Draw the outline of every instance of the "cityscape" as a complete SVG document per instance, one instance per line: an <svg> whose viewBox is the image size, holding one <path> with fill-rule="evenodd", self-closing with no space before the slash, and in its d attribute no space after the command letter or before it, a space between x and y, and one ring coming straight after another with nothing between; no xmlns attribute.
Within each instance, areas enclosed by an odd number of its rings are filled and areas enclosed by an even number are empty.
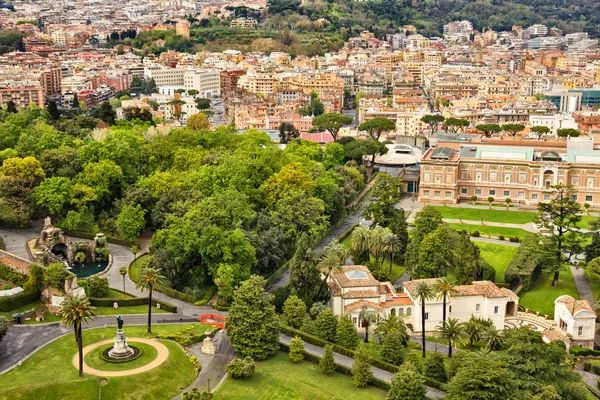
<svg viewBox="0 0 600 400"><path fill-rule="evenodd" d="M595 0L422 0L261 0L246 2L223 0L0 0L0 399L179 399L542 400L590 400L600 397L600 5Z"/></svg>

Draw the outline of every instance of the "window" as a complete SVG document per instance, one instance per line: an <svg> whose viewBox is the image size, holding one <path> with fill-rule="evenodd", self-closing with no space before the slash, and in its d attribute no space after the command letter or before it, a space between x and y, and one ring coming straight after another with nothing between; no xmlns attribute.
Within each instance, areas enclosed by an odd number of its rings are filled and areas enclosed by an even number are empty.
<svg viewBox="0 0 600 400"><path fill-rule="evenodd" d="M461 180L468 180L469 178L469 172L468 170L464 170L462 171L461 172Z"/></svg>
<svg viewBox="0 0 600 400"><path fill-rule="evenodd" d="M481 182L482 180L483 173L481 172L477 172L476 175L476 180L477 182Z"/></svg>
<svg viewBox="0 0 600 400"><path fill-rule="evenodd" d="M594 178L587 178L587 187L589 188L593 188L594 186Z"/></svg>
<svg viewBox="0 0 600 400"><path fill-rule="evenodd" d="M550 201L550 196L551 198L550 194L544 194L544 201Z"/></svg>
<svg viewBox="0 0 600 400"><path fill-rule="evenodd" d="M497 182L498 178L498 176L497 172L490 172L489 175L489 181L493 182Z"/></svg>
<svg viewBox="0 0 600 400"><path fill-rule="evenodd" d="M507 183L511 183L511 173L505 173L504 176L504 182Z"/></svg>
<svg viewBox="0 0 600 400"><path fill-rule="evenodd" d="M452 311L452 306L449 306L448 308L448 312L451 313Z"/></svg>
<svg viewBox="0 0 600 400"><path fill-rule="evenodd" d="M406 314L407 316L411 316L411 308L407 308L407 313Z"/></svg>
<svg viewBox="0 0 600 400"><path fill-rule="evenodd" d="M357 317L353 317L353 324L356 325L357 323Z"/></svg>
<svg viewBox="0 0 600 400"><path fill-rule="evenodd" d="M467 194L468 192L467 188L461 188L460 191L461 194Z"/></svg>
<svg viewBox="0 0 600 400"><path fill-rule="evenodd" d="M477 195L481 195L482 192L481 189L475 189L474 194Z"/></svg>
<svg viewBox="0 0 600 400"><path fill-rule="evenodd" d="M441 182L441 174L435 174L435 182L436 184L440 184Z"/></svg>
<svg viewBox="0 0 600 400"><path fill-rule="evenodd" d="M531 198L533 199L531 200L538 200L538 196L539 198L538 194L532 194Z"/></svg>
<svg viewBox="0 0 600 400"><path fill-rule="evenodd" d="M526 183L527 181L527 174L525 173L519 173L518 178L518 182L521 183Z"/></svg>
<svg viewBox="0 0 600 400"><path fill-rule="evenodd" d="M496 190L490 189L489 191L489 195L491 196L495 196L496 194Z"/></svg>
<svg viewBox="0 0 600 400"><path fill-rule="evenodd" d="M424 190L423 192L423 196L428 197L429 197L430 193L430 191L428 190Z"/></svg>
<svg viewBox="0 0 600 400"><path fill-rule="evenodd" d="M584 335L583 334L584 327L578 327L578 335L580 336Z"/></svg>
<svg viewBox="0 0 600 400"><path fill-rule="evenodd" d="M571 176L570 180L570 184L574 186L579 186L580 182L580 180L579 176Z"/></svg>
<svg viewBox="0 0 600 400"><path fill-rule="evenodd" d="M593 200L593 196L589 195L586 195L585 200L587 202L592 202Z"/></svg>
<svg viewBox="0 0 600 400"><path fill-rule="evenodd" d="M559 319L559 327L564 331L568 330L567 329L567 323L562 320L563 319Z"/></svg>
<svg viewBox="0 0 600 400"><path fill-rule="evenodd" d="M398 315L401 316L404 314L404 310L403 308L399 308Z"/></svg>
<svg viewBox="0 0 600 400"><path fill-rule="evenodd" d="M578 196L574 194L571 194L570 196L570 200L577 201Z"/></svg>
<svg viewBox="0 0 600 400"><path fill-rule="evenodd" d="M440 197L440 191L434 191L434 197Z"/></svg>
<svg viewBox="0 0 600 400"><path fill-rule="evenodd" d="M511 192L508 190L504 190L503 192L503 196L506 197L511 197Z"/></svg>
<svg viewBox="0 0 600 400"><path fill-rule="evenodd" d="M494 314L498 314L499 312L499 306L494 306Z"/></svg>
<svg viewBox="0 0 600 400"><path fill-rule="evenodd" d="M424 320L428 320L429 318L429 314L427 311L424 315Z"/></svg>
<svg viewBox="0 0 600 400"><path fill-rule="evenodd" d="M396 309L394 309L392 308L390 312L391 317L392 316L395 316L396 314Z"/></svg>
<svg viewBox="0 0 600 400"><path fill-rule="evenodd" d="M525 198L525 192L521 191L519 191L518 194L518 196L516 197L521 198Z"/></svg>
<svg viewBox="0 0 600 400"><path fill-rule="evenodd" d="M476 311L480 311L480 304L476 304Z"/></svg>
<svg viewBox="0 0 600 400"><path fill-rule="evenodd" d="M449 191L445 192L445 197L447 198L451 198L452 196L452 192L447 192Z"/></svg>

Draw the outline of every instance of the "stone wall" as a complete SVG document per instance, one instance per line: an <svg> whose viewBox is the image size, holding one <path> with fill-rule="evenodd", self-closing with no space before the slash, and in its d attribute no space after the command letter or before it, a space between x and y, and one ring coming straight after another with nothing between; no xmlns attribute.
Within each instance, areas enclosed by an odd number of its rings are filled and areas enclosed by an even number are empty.
<svg viewBox="0 0 600 400"><path fill-rule="evenodd" d="M19 257L15 255L2 250L0 250L0 262L7 265L16 271L23 274L28 274L30 267L33 263L29 261Z"/></svg>

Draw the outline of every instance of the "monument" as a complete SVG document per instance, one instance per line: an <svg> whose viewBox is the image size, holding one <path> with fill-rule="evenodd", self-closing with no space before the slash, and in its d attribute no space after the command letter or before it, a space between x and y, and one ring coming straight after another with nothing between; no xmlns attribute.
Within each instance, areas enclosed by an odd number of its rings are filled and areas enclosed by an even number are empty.
<svg viewBox="0 0 600 400"><path fill-rule="evenodd" d="M123 326L123 319L121 315L118 315L116 319L117 319L118 328L114 340L114 347L108 352L108 356L113 359L119 360L120 359L125 359L134 356L134 350L128 346L127 342L127 338L124 333Z"/></svg>

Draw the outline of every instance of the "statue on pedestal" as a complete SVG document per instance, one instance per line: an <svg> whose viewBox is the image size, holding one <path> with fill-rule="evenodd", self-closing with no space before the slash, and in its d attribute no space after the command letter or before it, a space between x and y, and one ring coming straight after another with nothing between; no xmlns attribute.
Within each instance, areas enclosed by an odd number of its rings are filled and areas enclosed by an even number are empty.
<svg viewBox="0 0 600 400"><path fill-rule="evenodd" d="M115 318L117 319L118 329L121 330L123 326L123 322L124 322L122 317L120 314Z"/></svg>
<svg viewBox="0 0 600 400"><path fill-rule="evenodd" d="M130 348L127 343L127 338L123 330L123 325L124 321L121 315L116 316L118 328L114 340L115 344L108 354L110 358L117 359L122 359L130 357L134 354L134 350Z"/></svg>

